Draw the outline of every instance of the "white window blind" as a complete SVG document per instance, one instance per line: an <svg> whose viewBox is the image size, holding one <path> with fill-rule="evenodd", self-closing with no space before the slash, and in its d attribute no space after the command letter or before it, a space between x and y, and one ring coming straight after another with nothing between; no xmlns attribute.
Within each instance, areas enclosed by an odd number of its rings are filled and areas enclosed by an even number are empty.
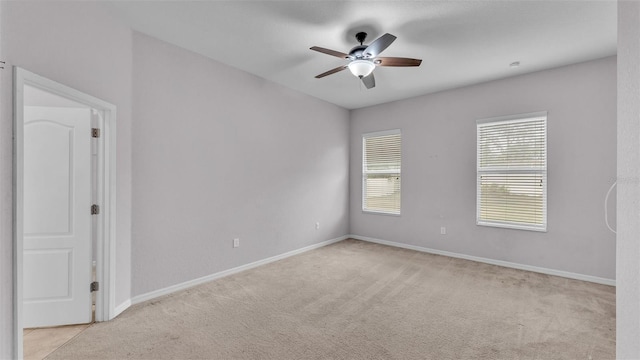
<svg viewBox="0 0 640 360"><path fill-rule="evenodd" d="M482 225L515 228L529 230L546 231L547 223L547 116L546 112L480 120L477 123L477 224Z"/></svg>
<svg viewBox="0 0 640 360"><path fill-rule="evenodd" d="M401 135L400 130L391 130L389 131L363 134L363 188L362 207L363 211L391 214L399 215L401 202Z"/></svg>

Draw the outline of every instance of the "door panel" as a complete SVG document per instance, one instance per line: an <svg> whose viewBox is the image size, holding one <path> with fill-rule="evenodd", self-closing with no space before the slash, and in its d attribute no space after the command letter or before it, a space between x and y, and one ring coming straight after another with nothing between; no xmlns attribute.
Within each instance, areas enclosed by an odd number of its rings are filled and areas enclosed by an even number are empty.
<svg viewBox="0 0 640 360"><path fill-rule="evenodd" d="M90 109L29 106L24 106L24 216L23 289L24 327L37 327L84 323L91 322L91 295L89 287L92 278L91 233L91 167L90 128L91 118Z"/></svg>
<svg viewBox="0 0 640 360"><path fill-rule="evenodd" d="M24 289L23 298L25 301L34 300L67 300L71 299L71 294L73 275L73 268L72 249L50 249L46 250L25 250L23 259L26 269L30 271L24 275L32 282ZM38 271L41 269L46 269L46 271Z"/></svg>
<svg viewBox="0 0 640 360"><path fill-rule="evenodd" d="M24 167L25 176L24 181L25 186L24 201L25 209L29 209L29 215L24 220L24 235L29 236L56 235L70 235L72 227L72 199L71 192L73 185L74 160L73 156L74 128L60 123L39 120L25 123L25 140L32 143L25 146L24 153L25 158ZM46 161L38 160L42 155L46 155Z"/></svg>

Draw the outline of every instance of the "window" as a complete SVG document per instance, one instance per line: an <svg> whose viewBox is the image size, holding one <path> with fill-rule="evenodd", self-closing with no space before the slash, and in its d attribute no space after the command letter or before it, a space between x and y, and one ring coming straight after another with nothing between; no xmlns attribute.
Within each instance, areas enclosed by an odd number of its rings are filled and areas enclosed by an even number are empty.
<svg viewBox="0 0 640 360"><path fill-rule="evenodd" d="M363 211L399 215L400 213L401 195L401 135L400 130L391 130L389 131L363 134L363 194L362 207Z"/></svg>
<svg viewBox="0 0 640 360"><path fill-rule="evenodd" d="M482 225L541 231L546 231L547 189L547 172L546 130L547 112L536 113L481 120L477 120L477 224Z"/></svg>

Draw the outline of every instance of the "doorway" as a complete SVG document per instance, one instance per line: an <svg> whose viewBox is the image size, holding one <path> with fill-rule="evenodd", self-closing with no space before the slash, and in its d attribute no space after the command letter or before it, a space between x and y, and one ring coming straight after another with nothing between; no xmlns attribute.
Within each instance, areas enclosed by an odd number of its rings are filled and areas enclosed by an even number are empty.
<svg viewBox="0 0 640 360"><path fill-rule="evenodd" d="M93 301L95 295L95 321L105 321L114 317L115 247L115 106L92 96L20 68L14 68L14 304L15 353L19 358L23 358L23 328L28 327L46 327L91 322Z"/></svg>

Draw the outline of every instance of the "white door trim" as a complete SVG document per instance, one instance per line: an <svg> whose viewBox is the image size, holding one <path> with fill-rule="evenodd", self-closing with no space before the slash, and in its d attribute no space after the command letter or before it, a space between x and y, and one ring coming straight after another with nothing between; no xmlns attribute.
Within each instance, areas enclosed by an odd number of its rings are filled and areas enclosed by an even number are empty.
<svg viewBox="0 0 640 360"><path fill-rule="evenodd" d="M24 122L23 118L24 96L24 85L29 85L65 97L103 112L104 116L99 142L97 171L98 185L97 197L100 208L100 214L97 220L97 250L97 259L96 276L101 286L96 298L96 321L107 321L115 317L115 247L116 225L116 106L18 67L14 67L14 143L13 176L14 246L13 260L14 268L14 355L21 360L23 356L23 316L22 311L23 287L23 170Z"/></svg>

